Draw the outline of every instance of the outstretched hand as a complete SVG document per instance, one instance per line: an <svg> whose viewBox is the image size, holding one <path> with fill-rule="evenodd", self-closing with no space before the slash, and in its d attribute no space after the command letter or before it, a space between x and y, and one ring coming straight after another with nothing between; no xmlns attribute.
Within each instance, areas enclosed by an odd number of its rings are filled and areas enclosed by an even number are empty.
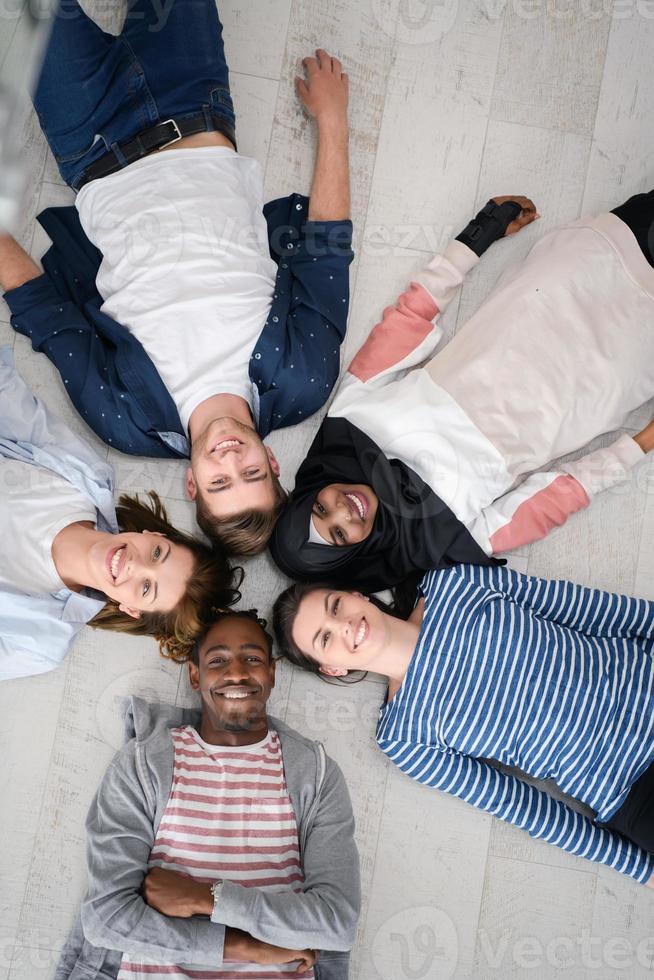
<svg viewBox="0 0 654 980"><path fill-rule="evenodd" d="M317 49L315 57L305 58L302 62L307 78L296 77L295 81L297 93L307 113L319 122L345 122L347 118L349 83L347 74L343 73L341 60L331 57L324 49Z"/></svg>
<svg viewBox="0 0 654 980"><path fill-rule="evenodd" d="M540 217L533 202L529 198L518 195L511 195L491 198L495 203L500 205L507 202L515 203L521 207L521 213L507 227L504 237L514 234Z"/></svg>

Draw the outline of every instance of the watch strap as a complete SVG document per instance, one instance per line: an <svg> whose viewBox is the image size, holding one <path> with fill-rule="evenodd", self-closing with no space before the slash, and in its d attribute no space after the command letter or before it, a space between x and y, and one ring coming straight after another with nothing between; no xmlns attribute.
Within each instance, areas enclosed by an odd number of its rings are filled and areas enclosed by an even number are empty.
<svg viewBox="0 0 654 980"><path fill-rule="evenodd" d="M213 914L217 913L216 912L217 906L221 896L222 891L224 884L224 880L218 879L210 885L210 890L214 899Z"/></svg>

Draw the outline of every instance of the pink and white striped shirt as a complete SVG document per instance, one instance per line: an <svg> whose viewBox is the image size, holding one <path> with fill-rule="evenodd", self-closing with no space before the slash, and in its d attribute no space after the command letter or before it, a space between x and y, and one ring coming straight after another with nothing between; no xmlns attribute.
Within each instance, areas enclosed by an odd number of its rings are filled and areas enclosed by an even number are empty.
<svg viewBox="0 0 654 980"><path fill-rule="evenodd" d="M277 732L271 730L261 742L241 747L217 746L204 742L192 725L171 730L174 748L174 766L171 793L155 838L148 865L184 873L200 881L211 883L222 878L267 891L300 891L304 880L300 857L297 823L286 785L280 741ZM158 964L123 957L118 980L271 980L294 975L298 963L275 966L261 966L249 963L227 963L217 969L191 968L178 964ZM314 980L312 970L302 974L303 980Z"/></svg>

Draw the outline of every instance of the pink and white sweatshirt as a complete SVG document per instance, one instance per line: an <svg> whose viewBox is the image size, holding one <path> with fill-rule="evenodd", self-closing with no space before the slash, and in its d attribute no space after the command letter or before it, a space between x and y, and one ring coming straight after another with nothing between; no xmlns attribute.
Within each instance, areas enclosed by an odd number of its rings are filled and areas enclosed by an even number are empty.
<svg viewBox="0 0 654 980"><path fill-rule="evenodd" d="M654 396L654 269L647 263L630 229L612 213L592 219L582 219L544 236L521 262L506 271L481 307L445 347L433 356L443 332L436 320L479 259L467 246L453 240L442 255L433 259L373 329L344 376L328 415L346 418L372 438L388 456L405 462L440 496L488 554L506 551L539 539L589 503L592 496L625 480L644 454L633 438L623 435L608 447L552 468L550 462L582 448L594 437L622 426L629 412Z"/></svg>

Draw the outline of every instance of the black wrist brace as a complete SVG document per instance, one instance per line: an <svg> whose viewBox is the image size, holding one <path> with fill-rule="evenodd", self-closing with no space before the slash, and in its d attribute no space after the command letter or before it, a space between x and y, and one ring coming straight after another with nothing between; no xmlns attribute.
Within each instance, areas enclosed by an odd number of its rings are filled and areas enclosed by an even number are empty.
<svg viewBox="0 0 654 980"><path fill-rule="evenodd" d="M493 243L504 236L510 223L518 217L522 209L516 202L508 201L499 205L491 199L477 215L456 238L471 249L477 256L481 256Z"/></svg>

